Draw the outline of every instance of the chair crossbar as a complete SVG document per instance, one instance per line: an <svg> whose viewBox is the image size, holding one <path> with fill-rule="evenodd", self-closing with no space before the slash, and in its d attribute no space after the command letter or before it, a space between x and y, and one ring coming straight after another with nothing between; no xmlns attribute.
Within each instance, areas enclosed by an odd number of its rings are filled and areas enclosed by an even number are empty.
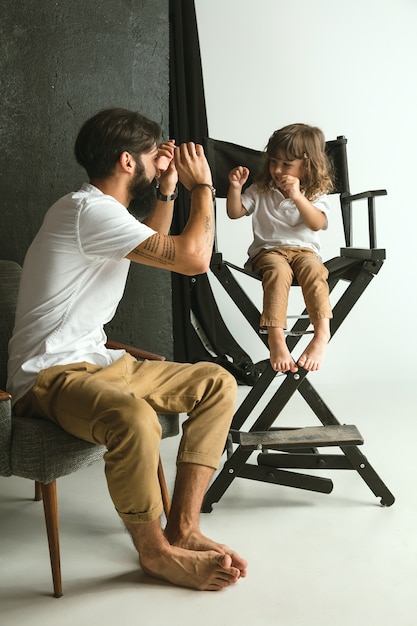
<svg viewBox="0 0 417 626"><path fill-rule="evenodd" d="M296 469L322 469L333 470L337 469L344 470L353 470L352 465L344 455L338 454L323 454L294 452L287 454L284 450L284 453L261 452L257 457L257 464L266 467Z"/></svg>

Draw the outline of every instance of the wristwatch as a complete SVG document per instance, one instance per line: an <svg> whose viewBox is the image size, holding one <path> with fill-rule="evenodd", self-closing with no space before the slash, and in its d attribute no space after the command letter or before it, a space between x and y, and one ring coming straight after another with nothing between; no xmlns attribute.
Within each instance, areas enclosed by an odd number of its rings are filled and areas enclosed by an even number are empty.
<svg viewBox="0 0 417 626"><path fill-rule="evenodd" d="M169 195L165 195L160 192L159 187L156 190L156 198L161 201L165 202L169 202L173 201L177 198L178 194L178 187L176 187L173 193Z"/></svg>

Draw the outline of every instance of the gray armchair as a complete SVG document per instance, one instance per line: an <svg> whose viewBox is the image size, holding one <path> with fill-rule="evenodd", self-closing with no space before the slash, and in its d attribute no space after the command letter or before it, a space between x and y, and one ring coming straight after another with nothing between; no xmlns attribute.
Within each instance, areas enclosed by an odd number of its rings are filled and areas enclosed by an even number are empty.
<svg viewBox="0 0 417 626"><path fill-rule="evenodd" d="M18 289L21 272L21 267L15 262L0 260L0 476L19 476L35 481L35 500L43 500L46 527L49 547L54 593L55 598L62 596L62 583L60 563L59 533L56 480L62 476L70 474L102 459L105 449L71 436L49 420L13 416L10 397L6 390L7 370L8 344L13 328ZM177 435L179 431L179 417L159 415L163 438ZM163 474L162 466L160 462L159 477L165 513L169 512L169 499ZM163 357L111 342L111 347L123 347L131 352L135 357L163 359Z"/></svg>

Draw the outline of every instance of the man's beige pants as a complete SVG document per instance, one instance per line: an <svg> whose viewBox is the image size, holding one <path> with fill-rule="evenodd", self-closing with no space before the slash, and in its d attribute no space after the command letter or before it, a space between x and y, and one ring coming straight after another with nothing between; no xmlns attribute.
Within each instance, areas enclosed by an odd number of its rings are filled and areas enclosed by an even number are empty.
<svg viewBox="0 0 417 626"><path fill-rule="evenodd" d="M210 363L184 364L156 361L139 361L126 354L108 367L103 368L86 362L52 367L40 372L34 387L14 405L16 413L30 417L44 417L58 424L66 431L84 440L106 446L105 469L110 495L121 518L129 522L143 522L155 520L162 512L161 493L157 475L161 429L157 414L188 413L188 418L182 425L183 431L176 462L199 464L217 469L235 408L237 386L234 377L221 367Z"/></svg>

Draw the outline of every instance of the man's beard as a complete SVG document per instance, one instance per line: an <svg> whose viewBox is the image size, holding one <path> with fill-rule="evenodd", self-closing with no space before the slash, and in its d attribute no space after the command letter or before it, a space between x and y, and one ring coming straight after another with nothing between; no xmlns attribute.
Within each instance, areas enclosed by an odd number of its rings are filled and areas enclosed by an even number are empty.
<svg viewBox="0 0 417 626"><path fill-rule="evenodd" d="M129 189L130 194L133 198L129 205L128 210L138 219L142 221L149 215L154 208L156 197L156 188L153 180L150 182L146 176L144 168L139 157L136 162L136 169L134 177L131 182Z"/></svg>

